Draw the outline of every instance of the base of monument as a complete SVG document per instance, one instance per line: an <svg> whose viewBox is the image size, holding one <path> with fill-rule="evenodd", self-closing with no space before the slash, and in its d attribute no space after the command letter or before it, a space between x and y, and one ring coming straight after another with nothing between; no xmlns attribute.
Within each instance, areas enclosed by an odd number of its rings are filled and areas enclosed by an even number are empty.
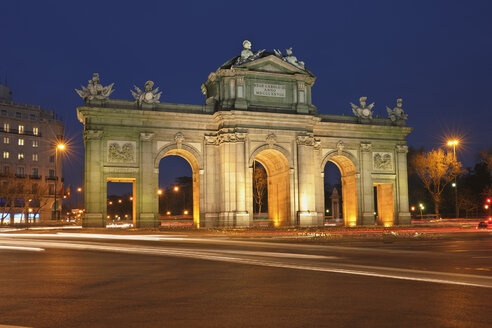
<svg viewBox="0 0 492 328"><path fill-rule="evenodd" d="M212 228L217 226L218 225L219 215L218 213L207 213L204 215L204 219L201 221L200 226L206 228Z"/></svg>
<svg viewBox="0 0 492 328"><path fill-rule="evenodd" d="M139 219L137 221L137 228L144 228L142 229L149 228L155 228L157 225L157 221L154 213L140 213Z"/></svg>
<svg viewBox="0 0 492 328"><path fill-rule="evenodd" d="M235 227L247 227L251 226L250 216L249 213L245 212L237 212L235 216Z"/></svg>
<svg viewBox="0 0 492 328"><path fill-rule="evenodd" d="M372 213L364 213L362 214L361 225L367 226L368 225L375 225L375 218L374 213L370 212Z"/></svg>
<svg viewBox="0 0 492 328"><path fill-rule="evenodd" d="M411 223L411 214L407 212L408 213L401 212L400 214L399 212L398 224L401 225L410 225Z"/></svg>
<svg viewBox="0 0 492 328"><path fill-rule="evenodd" d="M105 221L102 213L85 213L83 218L82 221L82 227L93 228L105 228Z"/></svg>
<svg viewBox="0 0 492 328"><path fill-rule="evenodd" d="M303 227L314 226L319 226L320 224L319 220L319 216L317 212L303 211L299 211L298 214L298 220L299 226Z"/></svg>

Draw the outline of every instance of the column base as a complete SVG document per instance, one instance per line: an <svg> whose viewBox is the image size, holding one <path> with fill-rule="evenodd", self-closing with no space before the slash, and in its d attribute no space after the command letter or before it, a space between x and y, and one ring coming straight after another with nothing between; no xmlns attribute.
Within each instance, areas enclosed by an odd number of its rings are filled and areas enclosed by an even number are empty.
<svg viewBox="0 0 492 328"><path fill-rule="evenodd" d="M148 228L146 229L152 228L156 228L157 226L158 221L157 223L156 217L154 213L140 213L140 215L138 219L137 220L137 227L135 228Z"/></svg>
<svg viewBox="0 0 492 328"><path fill-rule="evenodd" d="M411 214L408 212L400 212L399 214L398 221L398 225L410 225L411 223Z"/></svg>
<svg viewBox="0 0 492 328"><path fill-rule="evenodd" d="M369 213L363 213L362 215L361 224L364 225L375 225L375 220L374 213L370 212L371 213L367 212Z"/></svg>
<svg viewBox="0 0 492 328"><path fill-rule="evenodd" d="M106 224L102 213L85 213L83 217L82 223L82 227L86 228L105 228Z"/></svg>
<svg viewBox="0 0 492 328"><path fill-rule="evenodd" d="M298 215L298 220L299 226L305 227L314 226L319 226L319 217L317 212L303 211L299 211L297 215Z"/></svg>
<svg viewBox="0 0 492 328"><path fill-rule="evenodd" d="M247 227L251 226L251 222L249 213L245 212L237 212L235 216L235 226L238 227Z"/></svg>
<svg viewBox="0 0 492 328"><path fill-rule="evenodd" d="M208 228L212 228L218 226L219 222L219 214L217 213L205 213L204 218L200 225L202 227Z"/></svg>

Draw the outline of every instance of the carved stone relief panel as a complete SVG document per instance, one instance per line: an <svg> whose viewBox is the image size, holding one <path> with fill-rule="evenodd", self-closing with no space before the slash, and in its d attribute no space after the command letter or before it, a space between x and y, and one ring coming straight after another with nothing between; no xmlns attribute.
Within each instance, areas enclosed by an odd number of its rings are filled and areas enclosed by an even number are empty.
<svg viewBox="0 0 492 328"><path fill-rule="evenodd" d="M373 152L373 169L379 171L392 171L393 169L393 154L389 152Z"/></svg>
<svg viewBox="0 0 492 328"><path fill-rule="evenodd" d="M107 158L108 162L113 163L134 163L136 158L136 141L120 141L108 140L107 154Z"/></svg>

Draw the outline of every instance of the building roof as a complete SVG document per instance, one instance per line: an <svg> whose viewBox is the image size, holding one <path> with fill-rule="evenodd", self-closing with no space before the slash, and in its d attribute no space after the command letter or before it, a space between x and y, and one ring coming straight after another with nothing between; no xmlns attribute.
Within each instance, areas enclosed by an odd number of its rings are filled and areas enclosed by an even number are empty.
<svg viewBox="0 0 492 328"><path fill-rule="evenodd" d="M11 91L6 85L0 84L0 99L5 99L3 100L11 101L12 99L12 93Z"/></svg>

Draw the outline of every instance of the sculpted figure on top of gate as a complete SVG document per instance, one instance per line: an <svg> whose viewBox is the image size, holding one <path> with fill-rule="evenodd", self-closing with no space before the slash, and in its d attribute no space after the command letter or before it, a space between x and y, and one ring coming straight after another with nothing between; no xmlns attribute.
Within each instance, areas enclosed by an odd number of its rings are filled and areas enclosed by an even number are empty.
<svg viewBox="0 0 492 328"><path fill-rule="evenodd" d="M292 47L287 49L286 50L286 56L283 56L283 55L280 50L274 49L275 55L285 61L295 66L300 69L304 70L305 69L304 62L302 61L298 61L297 57L293 56L293 54Z"/></svg>
<svg viewBox="0 0 492 328"><path fill-rule="evenodd" d="M373 112L372 109L374 106L374 102L366 106L366 103L367 97L360 97L359 102L360 100L360 106L354 105L356 104L351 103L352 110L355 116L361 119L372 119Z"/></svg>
<svg viewBox="0 0 492 328"><path fill-rule="evenodd" d="M132 90L130 90L133 96L139 105L143 103L151 104L155 104L160 102L159 100L163 92L159 92L159 88L157 87L156 89L152 90L154 83L153 81L147 81L145 84L144 91L141 90L141 89L134 85L136 92Z"/></svg>
<svg viewBox="0 0 492 328"><path fill-rule="evenodd" d="M251 50L252 45L250 41L248 40L244 40L243 43L243 49L240 56L235 62L232 66L238 66L243 64L254 60L259 58L264 53L265 49L259 51L255 53L254 54Z"/></svg>
<svg viewBox="0 0 492 328"><path fill-rule="evenodd" d="M93 73L92 79L88 81L88 87L81 86L81 90L75 89L76 92L84 101L96 99L99 100L103 100L107 99L114 91L112 88L114 84L113 82L109 85L104 87L98 82L100 81L98 73Z"/></svg>
<svg viewBox="0 0 492 328"><path fill-rule="evenodd" d="M404 111L402 107L402 99L398 97L397 102L397 108L396 106L393 110L387 106L386 109L388 116L392 122L398 124L396 125L400 125L404 124L408 117L408 115L404 113Z"/></svg>

